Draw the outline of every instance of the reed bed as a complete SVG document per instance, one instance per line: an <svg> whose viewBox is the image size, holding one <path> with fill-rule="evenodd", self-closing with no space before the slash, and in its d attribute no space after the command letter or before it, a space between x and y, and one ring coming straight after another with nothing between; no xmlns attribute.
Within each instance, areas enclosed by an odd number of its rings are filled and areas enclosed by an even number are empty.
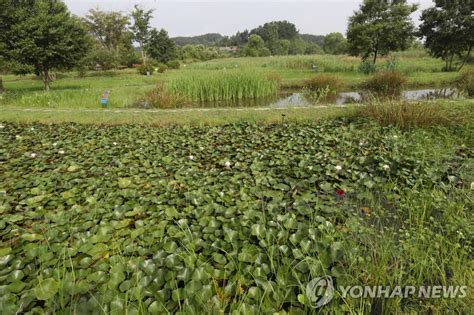
<svg viewBox="0 0 474 315"><path fill-rule="evenodd" d="M277 95L279 84L277 80L270 80L260 73L234 70L221 72L210 73L197 76L193 75L180 77L168 81L165 86L167 92L179 96L188 98L195 102L238 101L248 99L255 99L270 96Z"/></svg>

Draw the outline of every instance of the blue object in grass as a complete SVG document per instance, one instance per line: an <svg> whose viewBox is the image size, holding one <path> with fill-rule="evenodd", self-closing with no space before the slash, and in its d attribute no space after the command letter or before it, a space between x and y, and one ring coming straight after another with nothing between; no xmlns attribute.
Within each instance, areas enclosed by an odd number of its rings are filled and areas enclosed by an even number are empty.
<svg viewBox="0 0 474 315"><path fill-rule="evenodd" d="M108 106L109 102L109 96L110 92L109 90L105 90L102 95L101 99L100 103L101 101L102 106Z"/></svg>

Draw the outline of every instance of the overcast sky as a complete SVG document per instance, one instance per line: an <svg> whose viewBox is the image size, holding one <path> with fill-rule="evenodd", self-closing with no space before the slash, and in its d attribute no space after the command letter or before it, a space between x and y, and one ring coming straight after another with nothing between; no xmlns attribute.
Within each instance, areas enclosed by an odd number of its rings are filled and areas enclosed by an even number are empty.
<svg viewBox="0 0 474 315"><path fill-rule="evenodd" d="M171 36L190 36L208 33L220 33L224 35L231 35L240 30L251 29L266 22L278 20L287 20L295 24L301 33L324 35L331 32L346 33L347 19L359 6L362 0L318 0L276 1L262 0L258 1L242 0L238 1L232 0L211 1L183 0L168 1L156 0L64 0L74 14L81 16L85 15L89 9L97 7L106 11L121 11L125 13L129 12L135 3L139 4L148 9L155 9L152 27L165 28ZM432 1L426 0L413 1L409 0L410 3L419 3L422 9L431 6ZM419 15L419 11L412 16L417 22Z"/></svg>

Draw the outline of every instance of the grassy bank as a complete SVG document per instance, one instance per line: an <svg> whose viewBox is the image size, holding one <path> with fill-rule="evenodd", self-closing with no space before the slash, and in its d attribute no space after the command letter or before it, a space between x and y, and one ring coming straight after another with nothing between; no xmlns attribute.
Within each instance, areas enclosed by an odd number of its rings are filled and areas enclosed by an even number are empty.
<svg viewBox="0 0 474 315"><path fill-rule="evenodd" d="M151 126L100 126L69 124L1 123L0 176L0 231L0 312L7 315L17 312L82 313L246 313L306 313L314 311L305 293L307 282L327 274L339 285L422 286L436 285L469 286L465 298L422 299L415 297L384 299L343 298L339 290L329 304L319 310L323 313L468 313L474 306L472 265L474 230L470 185L473 180L473 120L464 125L402 131L393 127L381 127L364 119L353 117L316 121L296 121L267 124L243 122L218 126L175 126L168 128L155 128Z"/></svg>
<svg viewBox="0 0 474 315"><path fill-rule="evenodd" d="M104 73L91 72L85 77L79 77L77 73L70 73L58 74L58 79L52 85L52 90L48 93L42 92L42 81L31 77L3 76L6 91L0 100L0 106L38 107L61 108L96 108L100 106L100 98L104 90L110 90L110 107L115 108L125 108L134 106L146 93L154 88L158 83L168 83L174 85L179 91L184 91L183 84L192 86L196 84L192 78L209 78L221 76L225 72L245 73L252 72L256 76L281 78L281 83L283 87L301 88L305 81L315 75L313 64L317 69L317 73L333 74L339 77L347 90L357 90L362 82L366 80L369 76L358 71L360 60L356 58L344 56L316 55L318 56L298 56L251 58L233 58L213 60L206 62L183 65L180 70L170 70L163 74L155 74L149 77L139 75L135 70L112 71ZM394 55L398 59L396 69L407 77L408 88L432 87L436 86L443 87L450 86L460 74L442 72L442 62L419 53L414 55L406 53ZM203 98L198 93L199 89L195 88L186 92L195 98ZM388 59L382 58L379 62L379 68L384 69ZM253 95L260 95L260 88L255 91ZM207 89L206 100L209 94L212 89Z"/></svg>
<svg viewBox="0 0 474 315"><path fill-rule="evenodd" d="M302 108L261 110L255 109L235 109L185 110L180 109L176 110L159 110L155 111L143 110L136 111L132 110L125 110L121 112L100 111L95 111L89 112L69 110L59 111L38 112L22 111L12 107L12 108L0 110L0 121L6 121L20 123L29 123L33 122L50 123L64 123L69 122L85 124L113 125L122 124L138 124L158 126L183 125L219 125L243 121L259 123L276 123L284 121L315 121L320 119L344 116L352 116L355 112L355 107Z"/></svg>
<svg viewBox="0 0 474 315"><path fill-rule="evenodd" d="M111 110L94 109L89 111L81 109L45 109L39 108L35 111L24 111L20 108L14 107L0 108L0 121L5 121L19 123L30 123L34 122L47 123L65 123L70 122L84 124L114 125L121 124L138 124L158 126L183 125L222 125L228 123L242 122L267 123L277 123L287 121L303 122L308 121L315 121L326 118L345 117L355 116L361 109L357 106L340 107L332 105L322 105L311 108L227 108L203 109L151 110L136 110L128 109L115 111ZM472 113L474 109L474 100L443 101L431 102L434 108L440 106L448 111Z"/></svg>

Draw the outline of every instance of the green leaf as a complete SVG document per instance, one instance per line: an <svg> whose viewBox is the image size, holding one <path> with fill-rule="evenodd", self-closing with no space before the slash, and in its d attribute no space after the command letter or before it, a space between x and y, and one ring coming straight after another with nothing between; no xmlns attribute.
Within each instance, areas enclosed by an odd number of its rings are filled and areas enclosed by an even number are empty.
<svg viewBox="0 0 474 315"><path fill-rule="evenodd" d="M39 283L34 289L34 293L37 299L42 300L46 300L50 299L57 293L59 288L59 284L56 280L52 278L49 278L44 280L39 282Z"/></svg>
<svg viewBox="0 0 474 315"><path fill-rule="evenodd" d="M133 181L129 178L121 178L118 180L118 184L120 188L126 188L130 186L132 182Z"/></svg>

